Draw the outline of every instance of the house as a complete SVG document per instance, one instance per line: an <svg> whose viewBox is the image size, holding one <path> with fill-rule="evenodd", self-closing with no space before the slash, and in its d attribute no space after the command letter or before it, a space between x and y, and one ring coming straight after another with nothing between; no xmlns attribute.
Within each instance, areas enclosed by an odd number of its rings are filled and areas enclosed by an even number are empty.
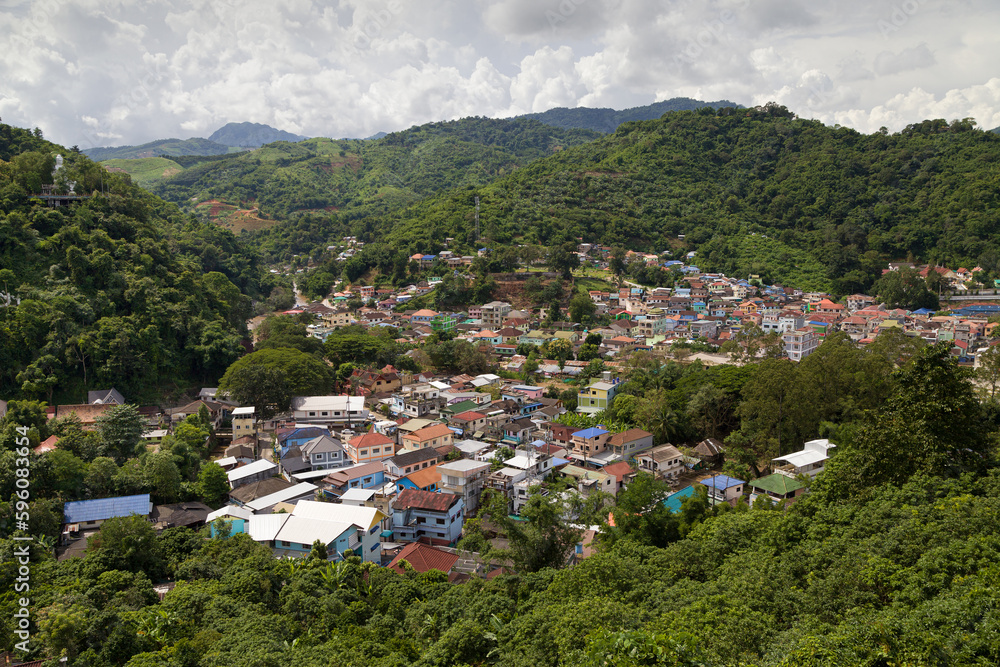
<svg viewBox="0 0 1000 667"><path fill-rule="evenodd" d="M232 409L232 421L233 437L239 437L245 435L254 435L256 432L256 424L255 407L251 406L241 407Z"/></svg>
<svg viewBox="0 0 1000 667"><path fill-rule="evenodd" d="M50 409L49 418L55 419L68 417L75 414L81 425L84 430L92 430L96 427L98 418L114 405L108 404L72 404L70 405L58 405Z"/></svg>
<svg viewBox="0 0 1000 667"><path fill-rule="evenodd" d="M379 371L374 371L362 369L356 369L352 374L349 381L356 390L355 393L362 396L398 391L402 385L402 379L400 375L390 364Z"/></svg>
<svg viewBox="0 0 1000 667"><path fill-rule="evenodd" d="M87 403L93 405L121 405L125 404L125 400L121 393L112 387L112 389L88 391Z"/></svg>
<svg viewBox="0 0 1000 667"><path fill-rule="evenodd" d="M354 463L358 464L383 461L395 455L396 449L396 444L394 440L380 433L372 432L356 436L348 440L344 448L346 456Z"/></svg>
<svg viewBox="0 0 1000 667"><path fill-rule="evenodd" d="M435 465L417 470L396 480L397 489L401 491L405 489L412 489L438 492L441 479L441 475L437 470L437 466Z"/></svg>
<svg viewBox="0 0 1000 667"><path fill-rule="evenodd" d="M244 505L256 514L272 513L276 505L283 503L294 505L303 500L311 500L315 498L318 487L312 483L301 482L288 487L254 499Z"/></svg>
<svg viewBox="0 0 1000 667"><path fill-rule="evenodd" d="M356 424L366 422L369 417L369 412L364 403L364 398L360 396L345 396L329 395L327 396L300 396L292 398L291 405L294 421L301 423L309 423L333 425L338 424Z"/></svg>
<svg viewBox="0 0 1000 667"><path fill-rule="evenodd" d="M805 485L796 479L779 473L772 474L749 482L751 488L749 501L752 505L759 496L767 497L774 503L795 498L805 492Z"/></svg>
<svg viewBox="0 0 1000 667"><path fill-rule="evenodd" d="M480 318L483 325L494 329L499 329L503 326L505 317L511 312L512 308L511 304L499 301L494 301L481 306Z"/></svg>
<svg viewBox="0 0 1000 667"><path fill-rule="evenodd" d="M613 452L617 458L626 459L630 458L639 452L648 449L652 447L654 443L652 434L641 429L636 428L632 428L622 432L611 435L607 443L607 448Z"/></svg>
<svg viewBox="0 0 1000 667"><path fill-rule="evenodd" d="M68 502L63 506L64 518L63 523L74 527L73 531L99 527L105 521L112 518L127 517L134 514L148 519L154 510L149 493L136 495Z"/></svg>
<svg viewBox="0 0 1000 667"><path fill-rule="evenodd" d="M450 493L462 497L467 513L475 513L479 506L480 497L487 477L490 471L490 464L486 462L481 462L468 459L438 463L437 470L441 477L440 490L446 493Z"/></svg>
<svg viewBox="0 0 1000 667"><path fill-rule="evenodd" d="M440 460L440 455L434 448L426 448L417 450L405 451L383 461L383 465L386 476L391 479L402 477L425 468L436 466Z"/></svg>
<svg viewBox="0 0 1000 667"><path fill-rule="evenodd" d="M578 404L577 411L587 414L591 414L603 411L611 406L621 383L617 380L611 381L610 372L605 372L602 380L593 382L587 387L580 390L577 398Z"/></svg>
<svg viewBox="0 0 1000 667"><path fill-rule="evenodd" d="M417 542L412 542L404 547L389 564L388 568L402 574L406 571L403 565L404 560L415 572L424 573L434 570L447 574L451 574L453 569L459 560L459 555L438 548Z"/></svg>
<svg viewBox="0 0 1000 667"><path fill-rule="evenodd" d="M263 459L259 459L250 464L237 467L227 473L228 478L231 489L236 489L244 485L265 480L276 475L278 471L278 466L270 461Z"/></svg>
<svg viewBox="0 0 1000 667"><path fill-rule="evenodd" d="M726 502L734 506L742 494L746 483L742 480L740 480L723 475L715 475L717 476L702 480L699 483L707 487L708 492L709 501L712 505Z"/></svg>
<svg viewBox="0 0 1000 667"><path fill-rule="evenodd" d="M330 430L324 427L306 427L304 428L281 429L277 431L277 441L279 453L282 457L290 447L298 447L313 439L322 435L332 436Z"/></svg>
<svg viewBox="0 0 1000 667"><path fill-rule="evenodd" d="M615 476L600 471L583 468L573 465L567 465L562 468L561 473L574 479L578 490L580 494L586 496L596 492L604 492L615 496L617 484Z"/></svg>
<svg viewBox="0 0 1000 667"><path fill-rule="evenodd" d="M531 432L535 426L530 419L525 418L508 420L500 425L501 434L501 443L515 447L529 441Z"/></svg>
<svg viewBox="0 0 1000 667"><path fill-rule="evenodd" d="M639 454L634 458L640 470L648 471L654 474L669 478L676 478L684 469L683 454L674 446L667 444Z"/></svg>
<svg viewBox="0 0 1000 667"><path fill-rule="evenodd" d="M272 477L264 480L244 485L230 491L229 496L230 501L240 506L245 506L252 501L295 486L296 485L280 477Z"/></svg>
<svg viewBox="0 0 1000 667"><path fill-rule="evenodd" d="M484 430L487 422L487 416L481 412L470 410L452 416L449 421L452 426L461 430L461 435L471 435Z"/></svg>
<svg viewBox="0 0 1000 667"><path fill-rule="evenodd" d="M806 326L783 334L782 339L785 345L785 353L788 358L794 361L799 361L813 352L819 345L819 336L815 330L811 327Z"/></svg>
<svg viewBox="0 0 1000 667"><path fill-rule="evenodd" d="M367 562L379 563L381 558L380 530L386 515L376 508L363 507L303 500L299 502L282 523L273 540L274 555L299 557L309 555L314 541L318 540L326 546L328 560L342 560L349 550Z"/></svg>
<svg viewBox="0 0 1000 667"><path fill-rule="evenodd" d="M620 461L604 466L601 471L615 478L614 493L616 495L629 484L637 473L626 461Z"/></svg>
<svg viewBox="0 0 1000 667"><path fill-rule="evenodd" d="M437 447L451 444L455 435L453 431L443 424L434 424L408 434L404 434L401 438L401 444L405 450L423 449L429 447Z"/></svg>
<svg viewBox="0 0 1000 667"><path fill-rule="evenodd" d="M784 464L777 468L775 472L793 477L800 475L816 476L824 469L825 463L829 458L829 450L837 446L826 439L817 439L805 443L801 451L772 459L776 462L783 462Z"/></svg>
<svg viewBox="0 0 1000 667"><path fill-rule="evenodd" d="M392 505L392 530L394 540L400 542L419 542L439 546L455 543L461 535L464 518L464 502L461 496L450 494L408 489L400 492Z"/></svg>
<svg viewBox="0 0 1000 667"><path fill-rule="evenodd" d="M369 489L378 488L384 485L386 481L382 462L372 462L335 470L322 479L323 492L327 497L336 498L341 494L351 488L360 488Z"/></svg>
<svg viewBox="0 0 1000 667"><path fill-rule="evenodd" d="M722 442L714 438L708 438L698 443L694 450L695 454L710 465L718 465L722 463L724 459L724 446Z"/></svg>
<svg viewBox="0 0 1000 667"><path fill-rule="evenodd" d="M299 447L303 456L308 462L311 470L320 470L339 467L347 465L350 461L341 442L329 435L321 435L308 441Z"/></svg>
<svg viewBox="0 0 1000 667"><path fill-rule="evenodd" d="M606 446L611 434L607 430L597 427L594 427L574 432L571 437L571 458L586 460L591 458L597 454L604 452L607 448Z"/></svg>

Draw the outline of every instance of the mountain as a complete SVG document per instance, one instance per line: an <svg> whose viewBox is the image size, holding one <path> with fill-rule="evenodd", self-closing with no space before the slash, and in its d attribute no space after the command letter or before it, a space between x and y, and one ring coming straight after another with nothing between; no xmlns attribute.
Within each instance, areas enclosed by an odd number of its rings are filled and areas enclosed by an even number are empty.
<svg viewBox="0 0 1000 667"><path fill-rule="evenodd" d="M277 142L248 153L208 158L152 186L156 194L238 229L258 229L273 221L314 214L328 218L333 212L350 219L397 210L448 188L478 187L542 157L597 139L600 135L591 131L558 129L531 119L501 120L484 118L469 118L464 120L428 124L370 140L336 140L316 137L296 143ZM321 242L321 230L309 236Z"/></svg>
<svg viewBox="0 0 1000 667"><path fill-rule="evenodd" d="M0 396L75 403L90 389L115 386L132 402L156 402L169 394L216 381L230 363L240 356L252 299L266 298L274 279L264 272L254 250L240 243L230 231L183 216L177 208L135 185L127 175L107 171L83 154L47 142L36 134L0 123L0 224L4 240L0 247L0 291L15 295L20 304L0 308ZM36 196L46 184L65 194L69 181L75 181L75 192L85 199L52 209ZM55 153L63 154L63 166L55 172Z"/></svg>
<svg viewBox="0 0 1000 667"><path fill-rule="evenodd" d="M607 134L614 132L623 122L658 119L665 113L676 111L690 111L705 107L716 109L727 107L743 108L742 106L727 100L712 102L704 102L688 98L673 98L667 100L644 106L620 110L605 108L591 108L585 107L569 108L561 107L538 113L528 114L522 117L533 118L549 125L566 129L587 129Z"/></svg>
<svg viewBox="0 0 1000 667"><path fill-rule="evenodd" d="M960 121L928 120L894 134L864 134L797 117L782 106L770 105L746 110L724 109L674 112L655 120L623 123L612 135L550 155L482 187L450 189L391 215L356 221L343 233L386 244L411 254L436 252L444 247L446 238L457 239L448 248L462 254L472 249L474 197L479 196L481 229L492 245L576 243L575 239L639 250L697 251L698 266L735 275L759 274L767 280L847 294L869 288L889 259L906 258L955 266L979 264L992 273L1000 270L1000 257L994 248L1000 233L1000 193L990 166L1000 161L1000 137Z"/></svg>
<svg viewBox="0 0 1000 667"><path fill-rule="evenodd" d="M209 136L209 140L230 147L255 148L267 144L280 141L297 142L308 138L303 136L276 129L264 124L246 122L238 123L230 122Z"/></svg>
<svg viewBox="0 0 1000 667"><path fill-rule="evenodd" d="M82 152L95 161L101 161L115 159L128 159L149 158L165 156L181 156L192 155L205 156L223 154L231 151L230 146L207 139L201 138L192 138L187 140L173 139L163 139L136 146L100 147L86 149Z"/></svg>

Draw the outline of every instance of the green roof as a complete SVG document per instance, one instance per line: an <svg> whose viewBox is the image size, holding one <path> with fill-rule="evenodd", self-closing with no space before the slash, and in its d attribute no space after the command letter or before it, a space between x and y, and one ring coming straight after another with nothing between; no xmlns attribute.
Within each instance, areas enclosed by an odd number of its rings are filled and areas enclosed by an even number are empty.
<svg viewBox="0 0 1000 667"><path fill-rule="evenodd" d="M750 486L772 493L783 496L805 487L805 485L795 479L779 473L775 473L750 482Z"/></svg>
<svg viewBox="0 0 1000 667"><path fill-rule="evenodd" d="M449 414L456 415L471 410L475 410L481 407L479 404L472 400L465 400L454 404L446 406L440 410Z"/></svg>

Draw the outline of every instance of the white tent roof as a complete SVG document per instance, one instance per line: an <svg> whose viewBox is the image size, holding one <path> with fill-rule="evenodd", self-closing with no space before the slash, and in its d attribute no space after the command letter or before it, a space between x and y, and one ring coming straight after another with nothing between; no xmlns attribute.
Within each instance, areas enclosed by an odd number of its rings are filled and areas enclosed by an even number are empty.
<svg viewBox="0 0 1000 667"><path fill-rule="evenodd" d="M254 541L261 542L268 542L274 540L276 536L284 525L290 515L286 514L271 514L269 515L255 515L250 517L247 528L247 532Z"/></svg>
<svg viewBox="0 0 1000 667"><path fill-rule="evenodd" d="M353 524L345 523L339 523L318 519L302 517L303 516L289 515L275 536L275 540L300 544L309 545L318 539L327 545L333 542L347 530L354 528Z"/></svg>
<svg viewBox="0 0 1000 667"><path fill-rule="evenodd" d="M228 478L231 483L240 479L265 472L276 470L277 466L273 463L264 459L259 459L247 465L232 470L227 473Z"/></svg>
<svg viewBox="0 0 1000 667"><path fill-rule="evenodd" d="M301 496L312 494L319 487L306 481L293 486L271 494L261 497L246 504L246 506L255 512L255 513L270 507L280 502L286 502Z"/></svg>

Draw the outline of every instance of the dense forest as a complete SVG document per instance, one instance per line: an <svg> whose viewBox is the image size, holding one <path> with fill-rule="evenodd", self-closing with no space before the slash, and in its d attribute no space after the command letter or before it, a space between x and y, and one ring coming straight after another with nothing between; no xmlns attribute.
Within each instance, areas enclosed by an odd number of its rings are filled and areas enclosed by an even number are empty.
<svg viewBox="0 0 1000 667"><path fill-rule="evenodd" d="M131 401L143 401L183 392L198 383L216 380L240 354L253 301L267 298L276 280L262 268L256 251L216 225L198 221L131 183L127 175L107 172L82 154L45 142L39 134L0 124L0 287L5 305L0 311L0 393L6 398L28 398L71 403L84 401L88 389L116 387ZM73 181L76 193L88 198L66 206L51 207L35 196L48 184L57 192L66 192ZM56 152L64 156L64 166L54 173Z"/></svg>
<svg viewBox="0 0 1000 667"><path fill-rule="evenodd" d="M604 108L577 107L573 108L559 107L542 112L527 114L522 117L538 120L548 125L565 129L585 129L603 133L614 133L620 125L625 122L658 119L664 114L675 111L689 111L705 108L717 109L727 107L742 108L738 104L725 100L713 102L705 102L689 98L673 98L643 106L619 110Z"/></svg>
<svg viewBox="0 0 1000 667"><path fill-rule="evenodd" d="M998 567L1000 560L1000 479L996 458L996 404L977 401L967 376L941 346L909 352L896 368L879 352L835 347L844 357L828 357L831 381L820 386L805 376L771 383L798 392L824 391L837 452L810 493L791 505L714 506L699 492L673 514L661 502L667 486L641 474L611 506L616 526L604 525L592 555L566 568L579 532L558 519L563 508L557 495L534 495L519 522L496 516L495 529L510 540L509 549L480 552L508 565L498 576L450 585L442 573L394 572L352 558L330 564L321 552L297 561L281 560L243 534L214 536L174 527L157 535L150 524L137 518L109 520L83 557L55 562L45 535L58 528L58 503L87 487L129 479L131 465L116 466L112 453L59 475L36 457L38 490L52 498L33 502L31 655L89 667L159 667L485 665L523 666L606 665L883 667L889 665L992 665L1000 661ZM0 539L0 648L13 648L15 541ZM741 388L719 375L711 380L752 402L776 363L795 369L787 360L755 364ZM655 391L682 392L702 370L681 371L671 364ZM491 532L479 520L468 523L467 547ZM0 490L5 499L15 490L12 467L5 465ZM160 601L152 585L168 579L177 585ZM774 418L774 414L745 414L740 419ZM607 517L607 508L585 518Z"/></svg>
<svg viewBox="0 0 1000 667"><path fill-rule="evenodd" d="M276 142L248 154L201 162L152 186L154 192L183 206L212 199L257 208L264 217L281 220L309 216L305 228L320 227L324 232L337 224L338 220L395 211L445 189L481 186L536 159L592 140L599 135L590 131L557 129L532 120L496 120L472 117L458 121L434 123L389 134L375 141L311 139L296 143ZM296 245L279 235L264 244L278 253ZM328 239L321 233L313 246Z"/></svg>
<svg viewBox="0 0 1000 667"><path fill-rule="evenodd" d="M800 118L774 105L753 109L727 109L669 113L659 120L625 123L612 135L535 162L484 187L450 190L395 213L356 220L350 228L363 239L388 241L409 252L435 252L448 237L467 241L473 228L473 196L480 196L482 226L486 240L499 246L517 242L549 246L572 238L641 250L697 249L699 267L733 275L758 274L766 280L792 282L803 270L810 284L796 285L847 293L870 288L889 258L981 267L995 274L1000 258L993 243L1000 225L997 164L1000 137L974 128L970 121L925 121L894 134L881 132L869 135ZM769 242L751 250L744 246L747 235L764 234ZM812 266L801 267L801 256Z"/></svg>

